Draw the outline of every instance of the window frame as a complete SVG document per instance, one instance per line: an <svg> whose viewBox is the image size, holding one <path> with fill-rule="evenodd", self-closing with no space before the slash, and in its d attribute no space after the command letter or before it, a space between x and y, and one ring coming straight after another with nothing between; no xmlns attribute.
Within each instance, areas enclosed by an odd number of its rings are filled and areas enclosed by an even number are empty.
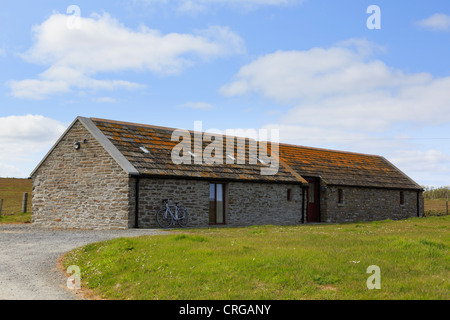
<svg viewBox="0 0 450 320"><path fill-rule="evenodd" d="M400 206L404 206L405 204L405 202L404 191L400 191L399 197L400 196L399 202Z"/></svg>
<svg viewBox="0 0 450 320"><path fill-rule="evenodd" d="M344 192L342 188L339 188L338 191L337 204L339 205L343 205L344 203Z"/></svg>
<svg viewBox="0 0 450 320"><path fill-rule="evenodd" d="M225 225L226 223L226 192L227 188L225 183L221 182L210 182L209 185L209 225ZM223 222L218 223L217 220L217 185L222 185L222 197L223 209L222 207ZM211 186L214 185L214 222L211 221L211 190Z"/></svg>

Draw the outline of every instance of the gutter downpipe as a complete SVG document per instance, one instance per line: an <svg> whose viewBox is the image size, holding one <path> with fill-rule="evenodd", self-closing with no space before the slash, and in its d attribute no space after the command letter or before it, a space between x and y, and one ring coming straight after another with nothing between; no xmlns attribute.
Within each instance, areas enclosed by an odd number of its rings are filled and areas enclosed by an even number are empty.
<svg viewBox="0 0 450 320"><path fill-rule="evenodd" d="M420 191L417 191L417 217L420 217Z"/></svg>
<svg viewBox="0 0 450 320"><path fill-rule="evenodd" d="M305 222L305 216L304 218L305 210L305 195L306 187L302 185L302 208L301 219L301 223L304 224Z"/></svg>
<svg viewBox="0 0 450 320"><path fill-rule="evenodd" d="M134 228L139 228L139 206L140 180L140 176L138 175L136 175L135 193L135 221Z"/></svg>

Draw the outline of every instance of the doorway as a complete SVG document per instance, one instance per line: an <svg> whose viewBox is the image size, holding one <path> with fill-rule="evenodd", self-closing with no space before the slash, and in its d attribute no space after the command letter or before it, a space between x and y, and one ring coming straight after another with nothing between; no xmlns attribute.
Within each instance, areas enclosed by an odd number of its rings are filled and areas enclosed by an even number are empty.
<svg viewBox="0 0 450 320"><path fill-rule="evenodd" d="M320 178L305 178L308 182L309 186L307 189L307 203L306 222L320 222Z"/></svg>

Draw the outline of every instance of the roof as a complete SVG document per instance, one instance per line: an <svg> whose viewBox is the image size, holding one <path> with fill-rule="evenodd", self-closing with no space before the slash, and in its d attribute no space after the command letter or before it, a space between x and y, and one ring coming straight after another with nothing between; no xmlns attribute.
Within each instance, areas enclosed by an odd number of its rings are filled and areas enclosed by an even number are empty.
<svg viewBox="0 0 450 320"><path fill-rule="evenodd" d="M265 166L261 163L250 164L248 157L248 145L249 139L246 139L246 154L244 164L228 164L225 142L225 138L223 144L223 164L197 164L193 163L185 164L177 164L172 161L171 152L180 141L172 141L172 133L177 129L171 128L93 118L78 117L66 131L66 134L76 121L80 121L128 174L134 175L207 179L306 184L305 177L320 177L329 185L408 189L423 189L419 185L383 157L372 155L308 147L283 144L279 144L279 168L277 173L273 175L261 175L261 169ZM194 145L194 132L185 130L191 134L191 150L195 150ZM33 172L32 176L57 144L59 140ZM232 157L239 159L236 145ZM211 143L203 141L202 150ZM270 150L270 142L268 148Z"/></svg>
<svg viewBox="0 0 450 320"><path fill-rule="evenodd" d="M197 164L193 162L189 164L175 164L171 158L172 151L179 141L172 141L172 134L176 129L130 123L93 118L92 121L101 132L141 175L156 176L200 178L223 180L239 180L269 182L308 183L302 177L294 173L281 162L278 172L274 175L261 175L262 164L258 162L254 164L249 164L248 153L248 138L246 145L246 158L243 164L227 164L227 153L223 152L222 164ZM191 150L194 150L194 132L185 130L191 134ZM202 151L211 142L203 141ZM237 149L235 145L233 157L237 158ZM141 147L145 148L149 152L144 152Z"/></svg>
<svg viewBox="0 0 450 320"><path fill-rule="evenodd" d="M321 177L328 185L339 185L369 187L412 189L422 189L422 187L416 183L410 178L386 159L381 156L357 153L298 146L284 144L280 144L280 155L285 162L294 170L304 177Z"/></svg>

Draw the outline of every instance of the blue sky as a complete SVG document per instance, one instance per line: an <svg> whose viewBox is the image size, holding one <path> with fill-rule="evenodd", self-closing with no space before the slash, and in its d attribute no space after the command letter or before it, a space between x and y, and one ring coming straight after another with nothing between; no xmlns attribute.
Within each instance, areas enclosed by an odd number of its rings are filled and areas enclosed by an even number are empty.
<svg viewBox="0 0 450 320"><path fill-rule="evenodd" d="M383 155L420 184L437 186L450 185L450 5L449 1L275 0L189 0L30 1L2 1L0 18L0 176L27 177L64 130L78 115L165 126L192 129L195 121L203 121L203 129L268 128L280 129L280 142ZM368 29L367 20L372 16L366 10L372 4L380 8L380 29ZM80 16L69 8L79 8Z"/></svg>

